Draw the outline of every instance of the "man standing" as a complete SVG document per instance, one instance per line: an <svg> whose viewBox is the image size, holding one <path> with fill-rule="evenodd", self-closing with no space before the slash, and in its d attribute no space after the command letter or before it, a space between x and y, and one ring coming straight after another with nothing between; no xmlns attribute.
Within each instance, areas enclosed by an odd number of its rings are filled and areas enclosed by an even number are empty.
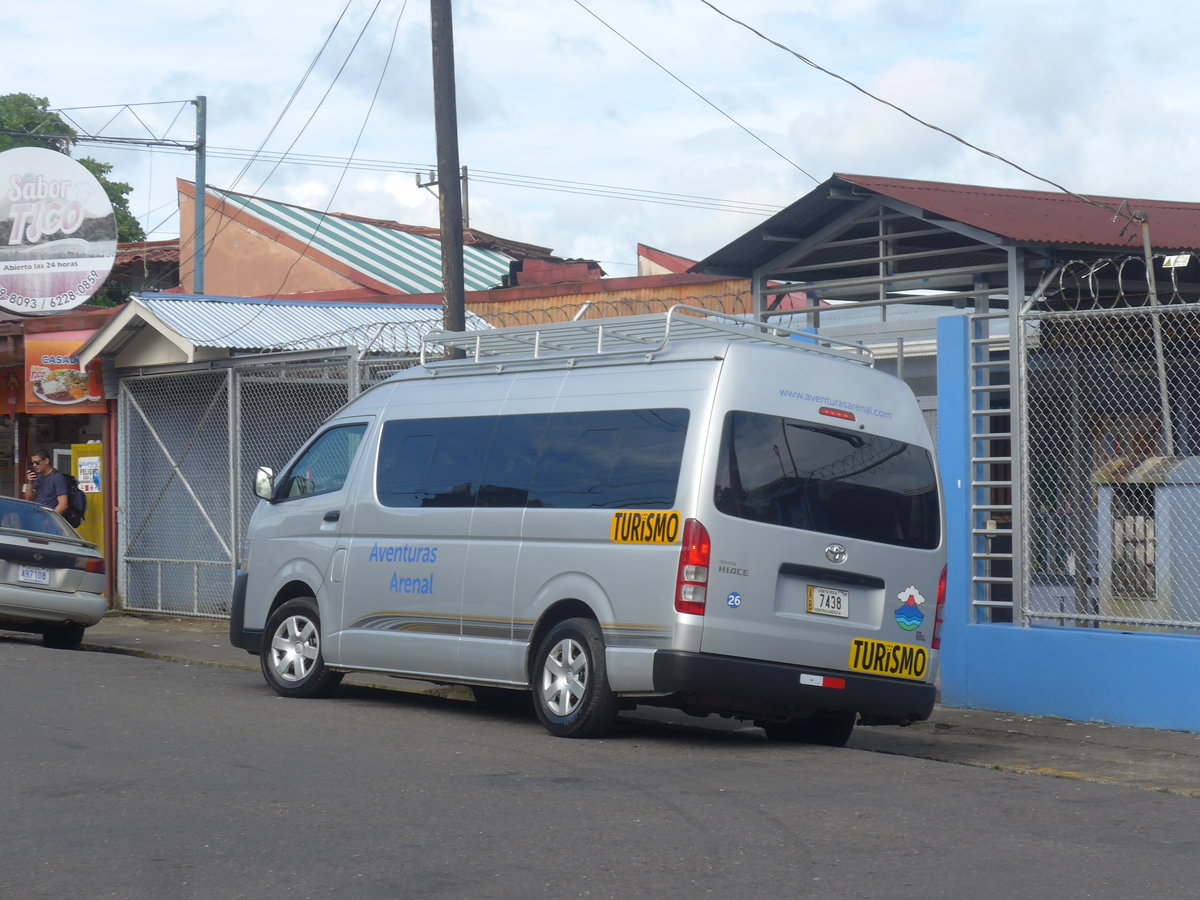
<svg viewBox="0 0 1200 900"><path fill-rule="evenodd" d="M65 476L51 465L48 450L42 449L35 452L30 460L31 467L26 474L27 481L23 488L23 497L37 503L62 515L68 508L68 484Z"/></svg>

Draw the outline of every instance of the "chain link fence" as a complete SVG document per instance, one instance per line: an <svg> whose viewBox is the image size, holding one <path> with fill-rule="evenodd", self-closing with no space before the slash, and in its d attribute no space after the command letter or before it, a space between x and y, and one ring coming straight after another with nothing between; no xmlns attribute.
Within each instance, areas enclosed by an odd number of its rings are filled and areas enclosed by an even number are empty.
<svg viewBox="0 0 1200 900"><path fill-rule="evenodd" d="M254 470L260 463L280 468L319 424L348 400L353 363L347 358L318 361L250 363L215 371L122 378L119 403L120 465L119 537L121 548L119 583L125 608L201 616L227 616L239 539L257 500L250 491Z"/></svg>
<svg viewBox="0 0 1200 900"><path fill-rule="evenodd" d="M1019 489L1024 570L1023 613L1027 622L1084 627L1195 633L1200 630L1200 304L1172 282L1161 296L1145 284L1145 264L1133 259L1131 267L1142 279L1139 290L1122 276L1129 260L1089 264L1085 276L1067 266L1062 284L1070 289L1052 293L1024 313L1020 322L1022 378L1020 452L1024 477Z"/></svg>
<svg viewBox="0 0 1200 900"><path fill-rule="evenodd" d="M118 498L119 590L126 609L206 617L227 617L241 538L258 501L250 489L257 466L270 465L278 472L321 423L361 391L416 363L420 337L443 324L438 321L389 323L289 342L258 355L221 362L220 367L122 377L118 407L120 489ZM911 343L906 351L902 342L875 347L880 367L904 376L927 401L931 425L934 410L933 345ZM681 301L652 299L601 303L583 310L584 317L662 312ZM578 306L534 312L499 313L488 317L496 325L563 321L581 315ZM726 295L704 306L715 311L749 311L748 294ZM478 318L469 320L467 328L487 326Z"/></svg>

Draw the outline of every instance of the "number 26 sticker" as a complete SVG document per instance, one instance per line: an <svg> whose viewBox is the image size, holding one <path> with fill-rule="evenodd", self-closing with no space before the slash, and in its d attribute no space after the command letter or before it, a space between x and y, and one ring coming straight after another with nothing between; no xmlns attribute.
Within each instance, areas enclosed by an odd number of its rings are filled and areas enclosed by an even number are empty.
<svg viewBox="0 0 1200 900"><path fill-rule="evenodd" d="M739 608L742 603L742 596L738 592L733 592L728 595L726 602L729 607L733 609Z"/></svg>

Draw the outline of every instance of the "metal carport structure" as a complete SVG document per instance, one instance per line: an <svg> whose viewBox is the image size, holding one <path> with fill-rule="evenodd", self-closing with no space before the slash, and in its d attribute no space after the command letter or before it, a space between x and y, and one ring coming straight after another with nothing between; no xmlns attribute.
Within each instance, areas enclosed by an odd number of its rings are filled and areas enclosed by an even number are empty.
<svg viewBox="0 0 1200 900"><path fill-rule="evenodd" d="M1026 470L1054 451L1088 461L1087 433L1055 436L1049 452L1044 438L1053 383L1035 379L1032 395L1023 378L1046 360L1041 338L1071 315L1097 311L1112 318L1112 307L1138 305L1184 313L1200 298L1200 267L1184 252L1200 245L1200 204L1137 200L836 174L798 201L697 264L695 272L751 278L757 316L787 315L772 308L777 297L804 292L810 305L802 312L821 333L861 339L877 346L897 337L896 372L905 376L906 344L916 333L937 352L939 460L946 491L952 598L941 685L946 703L1200 730L1200 703L1146 703L1146 691L1121 684L1112 671L1135 672L1154 661L1172 684L1200 685L1200 659L1194 637L1179 635L1200 624L1200 616L1175 623L1174 634L1130 633L1129 629L1159 626L1107 622L1102 615L1050 617L1033 595L1041 558L1030 559L1039 498L1032 496ZM1092 561L1080 559L1069 577L1076 592L1095 591ZM1147 399L1149 429L1161 428L1166 387ZM1091 469L1081 461L1073 472L1078 500L1092 496ZM925 320L895 320L894 310L910 310L915 302L943 313ZM1076 332L1074 340L1094 349L1103 324ZM1096 529L1095 516L1074 504L1079 529ZM1077 396L1097 408L1105 401L1101 388ZM1171 348L1182 361L1187 341L1178 327ZM1160 293L1154 283L1165 262L1173 268ZM1174 389L1185 380L1178 372L1159 382ZM1075 410L1078 423L1105 410ZM1127 331L1145 336L1158 327L1147 324ZM855 326L839 325L850 314L860 319ZM1143 349L1138 364L1155 358Z"/></svg>

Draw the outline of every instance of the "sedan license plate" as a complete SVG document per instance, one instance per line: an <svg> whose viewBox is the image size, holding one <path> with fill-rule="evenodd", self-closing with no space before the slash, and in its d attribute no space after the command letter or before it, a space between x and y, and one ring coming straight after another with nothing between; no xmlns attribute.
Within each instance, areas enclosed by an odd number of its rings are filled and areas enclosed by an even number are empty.
<svg viewBox="0 0 1200 900"><path fill-rule="evenodd" d="M25 565L21 565L18 571L18 581L25 583L44 585L49 585L50 575L48 568Z"/></svg>
<svg viewBox="0 0 1200 900"><path fill-rule="evenodd" d="M812 613L847 618L849 613L849 591L813 585L807 585L807 612Z"/></svg>

